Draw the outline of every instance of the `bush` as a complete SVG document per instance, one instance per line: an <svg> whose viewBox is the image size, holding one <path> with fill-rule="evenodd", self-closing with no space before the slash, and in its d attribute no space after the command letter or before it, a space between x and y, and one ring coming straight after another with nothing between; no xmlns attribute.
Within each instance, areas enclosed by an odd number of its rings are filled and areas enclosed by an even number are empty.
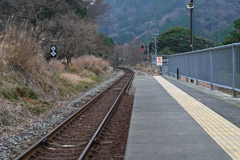
<svg viewBox="0 0 240 160"><path fill-rule="evenodd" d="M107 70L109 66L109 62L101 58L98 58L94 56L90 55L87 55L83 56L79 58L72 60L72 65L78 66L79 70L83 71L86 70L92 71L93 73L98 74L105 72L107 71L105 70Z"/></svg>
<svg viewBox="0 0 240 160"><path fill-rule="evenodd" d="M78 66L76 65L78 64L73 64L69 65L69 67L67 68L67 72L73 73L77 73L77 75L80 71Z"/></svg>
<svg viewBox="0 0 240 160"><path fill-rule="evenodd" d="M23 29L17 29L14 27L10 25L9 27L5 29L5 30L0 37L1 37L0 42L0 49L1 47L0 54L0 65L3 66L7 66L14 70L19 70L22 72L30 72L34 70L39 70L41 67L42 58L38 53L38 49L39 47L34 37L30 36L32 35L26 33L28 32Z"/></svg>

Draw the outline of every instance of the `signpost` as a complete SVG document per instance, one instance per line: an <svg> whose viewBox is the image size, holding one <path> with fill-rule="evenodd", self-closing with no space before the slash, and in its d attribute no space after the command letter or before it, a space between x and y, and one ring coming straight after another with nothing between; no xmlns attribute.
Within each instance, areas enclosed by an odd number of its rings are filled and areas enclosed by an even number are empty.
<svg viewBox="0 0 240 160"><path fill-rule="evenodd" d="M53 102L55 102L54 97L54 60L57 55L56 51L57 53L56 49L57 51L57 47L55 45L51 45L50 50L51 57L53 58Z"/></svg>

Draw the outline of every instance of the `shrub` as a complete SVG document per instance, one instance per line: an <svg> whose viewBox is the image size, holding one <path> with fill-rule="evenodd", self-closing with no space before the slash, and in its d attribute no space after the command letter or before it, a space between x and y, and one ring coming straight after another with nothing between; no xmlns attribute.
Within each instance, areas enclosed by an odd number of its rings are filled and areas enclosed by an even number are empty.
<svg viewBox="0 0 240 160"><path fill-rule="evenodd" d="M1 66L3 65L7 65L12 68L11 69L15 70L19 70L22 72L30 72L34 70L39 70L41 67L42 58L38 53L38 49L39 47L34 37L30 36L32 35L26 33L28 32L23 29L17 29L11 25L9 27L5 29L5 30L1 36L0 43L0 61Z"/></svg>
<svg viewBox="0 0 240 160"><path fill-rule="evenodd" d="M74 73L79 73L80 71L78 66L76 65L78 64L73 64L69 65L69 67L67 68L67 72Z"/></svg>
<svg viewBox="0 0 240 160"><path fill-rule="evenodd" d="M32 90L28 88L22 87L24 88L17 88L17 92L19 93L19 96L23 97L27 97L33 99L38 99L38 98L35 92Z"/></svg>
<svg viewBox="0 0 240 160"><path fill-rule="evenodd" d="M65 65L60 62L59 60L55 60L54 63L54 70L59 73L65 72ZM46 69L50 71L52 70L53 66L53 62L52 59L49 63L45 62L44 65L46 66L45 70Z"/></svg>
<svg viewBox="0 0 240 160"><path fill-rule="evenodd" d="M104 72L108 69L109 63L109 62L101 58L98 58L94 56L90 55L85 55L81 57L76 59L72 60L72 65L74 65L78 66L79 70L83 70L81 71L87 70L91 71L96 74L99 74Z"/></svg>

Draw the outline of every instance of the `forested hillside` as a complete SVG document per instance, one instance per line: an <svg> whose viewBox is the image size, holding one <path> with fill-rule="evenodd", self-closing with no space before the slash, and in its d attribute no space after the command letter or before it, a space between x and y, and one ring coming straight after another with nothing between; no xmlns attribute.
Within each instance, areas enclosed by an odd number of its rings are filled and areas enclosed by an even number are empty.
<svg viewBox="0 0 240 160"><path fill-rule="evenodd" d="M186 6L191 0L185 0L181 1L177 0L140 0L142 1L134 0L105 0L112 8L110 12L110 23L106 25L101 26L100 30L107 35L112 37L116 42L120 42L122 44L133 40L143 41L143 40L147 41L151 34L159 32L161 33L176 26L181 26L189 28L190 24L190 13ZM224 35L227 35L229 31L233 29L233 21L237 19L240 15L238 11L240 10L239 4L238 0L194 0L194 21L195 35L204 37L208 38L216 42L220 42L224 40Z"/></svg>

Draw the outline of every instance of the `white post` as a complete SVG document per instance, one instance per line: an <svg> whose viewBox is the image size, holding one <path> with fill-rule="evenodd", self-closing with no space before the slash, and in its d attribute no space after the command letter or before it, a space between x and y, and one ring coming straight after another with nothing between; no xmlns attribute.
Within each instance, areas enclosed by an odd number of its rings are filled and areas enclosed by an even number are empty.
<svg viewBox="0 0 240 160"><path fill-rule="evenodd" d="M232 47L232 51L233 63L233 97L237 97L235 88L236 86L236 56L235 47L233 43Z"/></svg>

